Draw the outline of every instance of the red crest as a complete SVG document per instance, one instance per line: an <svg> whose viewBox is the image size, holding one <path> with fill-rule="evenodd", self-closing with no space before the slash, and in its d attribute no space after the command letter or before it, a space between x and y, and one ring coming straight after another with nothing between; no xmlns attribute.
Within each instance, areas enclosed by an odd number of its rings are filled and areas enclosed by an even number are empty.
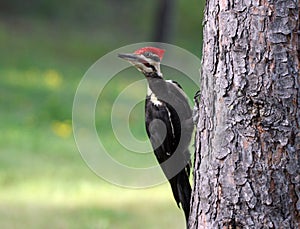
<svg viewBox="0 0 300 229"><path fill-rule="evenodd" d="M145 48L141 48L135 51L134 53L139 55L144 53L145 52L151 52L157 55L160 59L161 61L165 52L165 50L154 47L143 47Z"/></svg>

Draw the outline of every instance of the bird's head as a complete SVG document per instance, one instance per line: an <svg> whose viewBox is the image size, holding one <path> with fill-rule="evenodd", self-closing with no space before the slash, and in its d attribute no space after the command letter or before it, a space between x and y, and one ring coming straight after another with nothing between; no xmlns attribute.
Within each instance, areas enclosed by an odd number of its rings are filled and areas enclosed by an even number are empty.
<svg viewBox="0 0 300 229"><path fill-rule="evenodd" d="M119 54L118 56L123 59L128 61L140 71L147 77L162 77L162 74L160 70L160 63L164 54L165 50L160 49L155 47L145 47L135 51L134 53L129 53Z"/></svg>

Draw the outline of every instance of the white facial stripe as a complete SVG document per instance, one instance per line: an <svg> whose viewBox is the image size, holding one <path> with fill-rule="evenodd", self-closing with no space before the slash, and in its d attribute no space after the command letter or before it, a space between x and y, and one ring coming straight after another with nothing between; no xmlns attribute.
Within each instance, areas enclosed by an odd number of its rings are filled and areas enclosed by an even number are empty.
<svg viewBox="0 0 300 229"><path fill-rule="evenodd" d="M162 74L160 68L160 63L158 62L153 62L153 64L152 64L155 68L158 75L161 76L162 76Z"/></svg>
<svg viewBox="0 0 300 229"><path fill-rule="evenodd" d="M155 68L156 71L159 76L162 76L162 74L160 70L160 63L155 61L150 58L144 57L146 56L141 55L140 58L140 62L131 62L131 64L135 66L139 71L144 72L148 72L146 73L153 72L153 68L149 67L147 67L145 63L147 63ZM143 62L145 62L144 63L140 63Z"/></svg>
<svg viewBox="0 0 300 229"><path fill-rule="evenodd" d="M151 67L150 68L145 66L144 64L140 63L132 63L139 71L144 72L152 72L153 71Z"/></svg>

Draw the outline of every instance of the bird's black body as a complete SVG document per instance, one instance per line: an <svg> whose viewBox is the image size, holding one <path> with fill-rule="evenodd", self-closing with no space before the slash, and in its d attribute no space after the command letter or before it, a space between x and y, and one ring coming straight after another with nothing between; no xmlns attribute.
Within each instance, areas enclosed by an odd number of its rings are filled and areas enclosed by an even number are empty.
<svg viewBox="0 0 300 229"><path fill-rule="evenodd" d="M164 50L152 47L145 47L132 54L119 54L119 57L124 59L130 62L140 71L144 74L148 82L148 90L145 103L145 118L146 130L154 151L154 153L160 165L170 184L177 205L182 207L187 221L189 217L191 192L191 187L189 182L190 164L190 156L188 148L193 130L193 125L192 112L186 95L178 83L168 80L164 80L160 71L160 63Z"/></svg>
<svg viewBox="0 0 300 229"><path fill-rule="evenodd" d="M153 147L155 155L170 183L174 197L178 206L181 204L187 220L189 215L191 188L189 181L190 165L190 156L188 148L190 142L193 129L193 125L191 120L192 116L192 112L187 99L179 84L173 81L166 81L162 79L155 79L147 77L149 86L148 92L145 105L145 116L147 133ZM172 162L166 161L176 153L176 159Z"/></svg>

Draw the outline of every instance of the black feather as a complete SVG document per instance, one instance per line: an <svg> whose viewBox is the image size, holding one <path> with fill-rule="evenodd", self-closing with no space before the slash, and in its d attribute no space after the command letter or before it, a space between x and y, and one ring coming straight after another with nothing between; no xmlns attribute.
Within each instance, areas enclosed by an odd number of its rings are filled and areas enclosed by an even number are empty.
<svg viewBox="0 0 300 229"><path fill-rule="evenodd" d="M163 171L170 183L174 198L179 208L181 206L185 214L186 220L187 222L189 216L191 192L191 187L189 182L190 160L190 155L188 149L193 129L192 117L192 113L186 97L181 88L178 83L170 82L172 81L167 82L161 79L159 84L162 88L160 91L157 87L153 89L154 85L148 79L150 89L156 91L156 95L154 92L146 97L145 111L146 119L146 130L154 151L155 156L160 164ZM176 164L165 163L176 151ZM180 170L174 172L179 166L181 166ZM158 103L153 101L154 95ZM171 104L165 102L169 100ZM157 85L157 79L155 83Z"/></svg>

